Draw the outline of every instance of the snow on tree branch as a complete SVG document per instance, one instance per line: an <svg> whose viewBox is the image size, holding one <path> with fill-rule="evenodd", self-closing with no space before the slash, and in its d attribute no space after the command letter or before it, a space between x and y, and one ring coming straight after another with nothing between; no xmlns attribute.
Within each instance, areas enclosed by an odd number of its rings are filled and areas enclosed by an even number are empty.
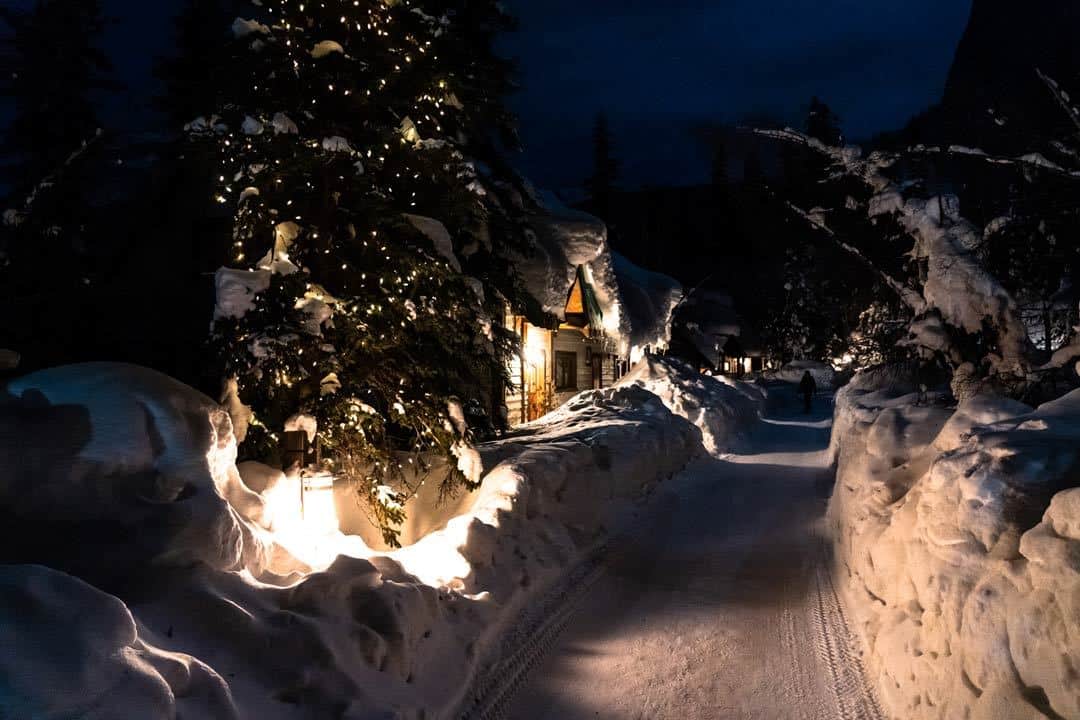
<svg viewBox="0 0 1080 720"><path fill-rule="evenodd" d="M3 221L5 225L13 226L21 224L22 220L31 212L33 206L41 192L55 185L57 179L72 165L84 155L95 145L100 141L103 135L103 130L99 127L89 140L84 140L79 147L70 154L59 167L40 181L31 191L26 198L21 209L7 209L3 215Z"/></svg>
<svg viewBox="0 0 1080 720"><path fill-rule="evenodd" d="M1041 80L1046 84L1051 93L1073 123L1080 132L1080 109L1073 105L1070 97L1067 92L1062 89L1057 81L1047 75L1037 68L1036 72Z"/></svg>
<svg viewBox="0 0 1080 720"><path fill-rule="evenodd" d="M876 152L864 157L861 148L830 146L815 138L793 129L780 129L754 129L756 134L807 147L826 158L838 175L858 179L870 190L871 197L867 207L868 218L893 215L915 243L909 255L925 263L926 275L922 290L926 311L937 310L948 325L965 333L980 334L990 330L997 344L997 353L986 358L995 372L1025 374L1033 349L1016 302L997 278L984 267L973 252L981 243L984 234L954 210L956 203L938 198L905 198L901 187L885 174L885 170L895 164L898 155Z"/></svg>
<svg viewBox="0 0 1080 720"><path fill-rule="evenodd" d="M806 211L790 202L784 204L795 214L802 218L815 229L825 234L841 249L858 260L869 269L886 285L895 292L901 301L917 314L925 312L927 308L925 299L914 289L877 267L864 253L854 246L844 241L819 217Z"/></svg>

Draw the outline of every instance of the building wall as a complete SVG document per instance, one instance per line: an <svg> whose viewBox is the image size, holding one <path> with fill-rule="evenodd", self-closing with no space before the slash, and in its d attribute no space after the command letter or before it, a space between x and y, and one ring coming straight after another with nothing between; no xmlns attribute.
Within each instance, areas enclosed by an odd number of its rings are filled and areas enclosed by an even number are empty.
<svg viewBox="0 0 1080 720"><path fill-rule="evenodd" d="M556 407L560 406L579 392L593 388L593 368L586 363L586 347L592 347L594 352L598 352L599 344L589 339L580 330L569 328L562 328L554 335L554 352L574 352L577 358L577 379L576 388L568 391L556 391L554 405Z"/></svg>
<svg viewBox="0 0 1080 720"><path fill-rule="evenodd" d="M522 361L520 356L516 356L509 362L509 372L512 390L508 387L505 393L505 402L507 409L507 419L510 425L519 424L522 420Z"/></svg>
<svg viewBox="0 0 1080 720"><path fill-rule="evenodd" d="M603 387L608 387L614 384L618 379L616 376L616 365L619 358L613 354L608 354L603 356L603 374L602 372Z"/></svg>
<svg viewBox="0 0 1080 720"><path fill-rule="evenodd" d="M546 385L549 394L549 409L557 408L582 391L595 388L594 368L586 363L587 349L591 347L593 360L600 365L600 387L609 387L617 381L616 357L603 351L603 342L589 338L582 330L563 326L557 333L523 323L521 318L508 318L507 327L524 334L525 350L522 357L516 357L511 360L509 368L510 377L515 389L504 394L509 425L517 425L528 419L528 398L540 384ZM576 359L576 388L555 392L556 352L574 352ZM526 401L523 405L523 388ZM524 383L521 375L524 368Z"/></svg>

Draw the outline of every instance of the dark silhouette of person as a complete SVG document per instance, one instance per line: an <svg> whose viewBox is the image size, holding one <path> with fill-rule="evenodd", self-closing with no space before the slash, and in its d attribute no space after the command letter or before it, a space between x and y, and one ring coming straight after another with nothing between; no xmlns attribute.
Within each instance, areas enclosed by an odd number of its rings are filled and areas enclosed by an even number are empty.
<svg viewBox="0 0 1080 720"><path fill-rule="evenodd" d="M817 390L817 385L811 373L808 369L804 374L799 384L799 392L803 395L804 403L804 413L810 414L812 407L812 399Z"/></svg>

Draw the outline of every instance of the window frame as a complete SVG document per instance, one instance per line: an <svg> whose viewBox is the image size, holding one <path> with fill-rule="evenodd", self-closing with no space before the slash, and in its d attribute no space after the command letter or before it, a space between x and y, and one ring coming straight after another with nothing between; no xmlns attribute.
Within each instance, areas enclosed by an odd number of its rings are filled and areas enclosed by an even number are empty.
<svg viewBox="0 0 1080 720"><path fill-rule="evenodd" d="M578 390L578 380L577 373L578 353L571 351L566 351L556 350L554 361L554 379L555 391L560 392ZM560 366L565 362L569 362L569 385L560 385Z"/></svg>

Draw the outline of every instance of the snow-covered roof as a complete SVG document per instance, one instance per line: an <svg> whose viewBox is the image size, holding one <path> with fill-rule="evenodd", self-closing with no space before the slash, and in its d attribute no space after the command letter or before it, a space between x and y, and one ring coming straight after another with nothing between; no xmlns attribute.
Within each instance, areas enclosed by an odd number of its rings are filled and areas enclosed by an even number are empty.
<svg viewBox="0 0 1080 720"><path fill-rule="evenodd" d="M738 338L742 333L742 322L734 308L732 298L724 292L702 288L698 288L690 293L678 310L676 322L682 341L693 347L710 363L717 364L729 338Z"/></svg>
<svg viewBox="0 0 1080 720"><path fill-rule="evenodd" d="M535 238L535 253L516 264L526 289L545 312L564 320L567 299L580 270L591 288L603 317L603 329L607 336L624 345L629 341L630 329L622 304L604 222L590 215L567 207L550 193L539 193L540 209L531 216L530 222Z"/></svg>
<svg viewBox="0 0 1080 720"><path fill-rule="evenodd" d="M654 348L667 345L671 336L671 324L673 313L683 296L683 289L680 283L667 275L643 269L617 253L613 253L613 264L620 294L630 327L629 341L631 348L644 349L647 345Z"/></svg>

